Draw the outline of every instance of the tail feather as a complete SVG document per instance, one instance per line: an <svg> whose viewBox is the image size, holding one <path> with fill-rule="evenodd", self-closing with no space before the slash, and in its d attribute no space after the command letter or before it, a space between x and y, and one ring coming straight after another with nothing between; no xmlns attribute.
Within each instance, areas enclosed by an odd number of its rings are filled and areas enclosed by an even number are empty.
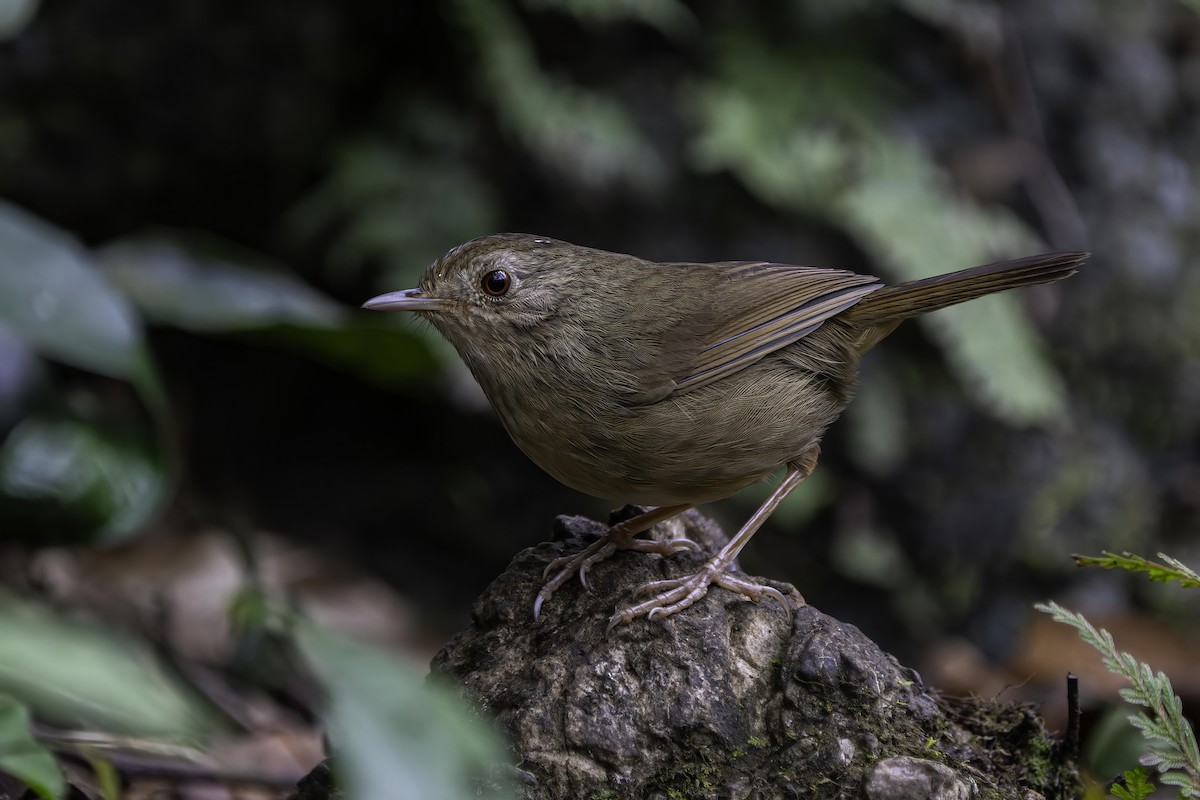
<svg viewBox="0 0 1200 800"><path fill-rule="evenodd" d="M846 312L846 316L862 327L885 326L889 330L905 318L937 310L989 294L1019 287L1053 282L1073 275L1089 255L1082 252L1064 252L1033 256L966 269L956 272L884 287L868 295Z"/></svg>

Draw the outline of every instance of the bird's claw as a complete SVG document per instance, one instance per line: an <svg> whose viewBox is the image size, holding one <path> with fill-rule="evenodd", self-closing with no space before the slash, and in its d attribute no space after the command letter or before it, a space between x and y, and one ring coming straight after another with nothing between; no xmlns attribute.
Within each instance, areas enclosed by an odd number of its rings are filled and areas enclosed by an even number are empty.
<svg viewBox="0 0 1200 800"><path fill-rule="evenodd" d="M761 602L765 596L776 601L790 616L792 607L784 594L773 587L733 575L725 571L725 567L714 559L693 575L680 578L655 581L645 584L634 591L635 595L655 594L652 598L620 608L609 620L608 630L644 615L650 620L667 617L685 609L704 597L712 584L743 595L756 602Z"/></svg>
<svg viewBox="0 0 1200 800"><path fill-rule="evenodd" d="M638 552L670 555L687 550L695 552L703 550L700 545L687 538L676 538L664 541L636 538L616 526L578 554L556 558L548 563L543 572L543 579L554 574L542 587L535 599L533 613L535 621L539 618L541 609L545 601L574 574L578 575L581 585L588 589L587 574L593 566L609 558L618 550L630 550Z"/></svg>

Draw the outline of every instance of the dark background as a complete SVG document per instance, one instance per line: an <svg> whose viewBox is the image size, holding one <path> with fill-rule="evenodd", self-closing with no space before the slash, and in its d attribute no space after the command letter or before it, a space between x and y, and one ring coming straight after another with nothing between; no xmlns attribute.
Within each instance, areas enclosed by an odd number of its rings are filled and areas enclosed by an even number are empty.
<svg viewBox="0 0 1200 800"><path fill-rule="evenodd" d="M0 44L0 190L20 228L48 223L82 242L81 258L126 302L151 354L150 380L41 347L46 332L13 325L1 339L0 476L11 480L32 457L67 452L101 466L83 489L67 476L35 496L10 490L0 505L2 532L25 557L59 544L116 549L210 530L266 531L387 582L414 610L434 643L466 622L470 601L519 549L549 536L556 513L606 514L611 504L574 494L535 469L507 439L451 350L415 324L354 310L371 294L414 285L429 261L456 243L495 230L527 231L658 260L764 259L859 269L896 281L1050 249L1090 249L1092 260L1070 281L1010 295L996 310L903 327L867 361L860 400L828 437L817 475L744 551L747 571L794 582L810 602L861 627L904 660L937 673L947 642L964 643L986 664L1011 663L1036 600L1052 597L1093 612L1195 620L1195 602L1180 592L1107 573L1076 571L1069 554L1124 549L1200 562L1200 193L1200 18L1191 3L979 2L597 4L575 1L140 3L48 3ZM708 509L732 529L765 493L764 486ZM70 421L80 446L28 434L33 420ZM41 268L12 249L0 252L7 287ZM131 464L156 476L161 492L128 492L122 477ZM90 430L112 445L90 450Z"/></svg>

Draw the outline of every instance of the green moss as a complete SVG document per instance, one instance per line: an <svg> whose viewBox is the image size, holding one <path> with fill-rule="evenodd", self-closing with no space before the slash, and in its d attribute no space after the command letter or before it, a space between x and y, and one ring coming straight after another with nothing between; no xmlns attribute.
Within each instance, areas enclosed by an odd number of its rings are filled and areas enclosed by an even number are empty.
<svg viewBox="0 0 1200 800"><path fill-rule="evenodd" d="M1041 786L1049 782L1050 778L1059 767L1053 745L1047 738L1039 736L1028 742L1024 752L1024 765L1027 771L1027 781L1035 786Z"/></svg>
<svg viewBox="0 0 1200 800"><path fill-rule="evenodd" d="M703 763L696 765L685 765L680 767L675 774L669 777L664 788L666 796L672 800L694 800L699 797L711 796L716 788L712 778L721 769L706 759ZM697 752L698 758L707 758L709 751L708 747L702 747Z"/></svg>

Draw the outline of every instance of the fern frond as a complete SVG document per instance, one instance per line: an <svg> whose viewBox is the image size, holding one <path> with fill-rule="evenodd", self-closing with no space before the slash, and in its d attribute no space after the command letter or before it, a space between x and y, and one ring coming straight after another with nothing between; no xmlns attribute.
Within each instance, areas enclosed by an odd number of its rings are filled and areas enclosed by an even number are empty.
<svg viewBox="0 0 1200 800"><path fill-rule="evenodd" d="M1139 712L1129 717L1131 724L1142 733L1147 742L1147 751L1140 761L1145 765L1157 769L1164 784L1180 787L1180 796L1186 798L1200 797L1200 752L1194 731L1183 715L1182 702L1173 690L1169 678L1162 672L1154 673L1148 665L1140 663L1131 655L1117 650L1112 636L1107 630L1095 628L1084 616L1069 611L1056 603L1035 604L1037 609L1052 616L1056 621L1072 626L1079 632L1080 638L1098 651L1106 668L1128 680L1131 686L1120 690L1120 696L1129 703L1146 707L1148 712Z"/></svg>
<svg viewBox="0 0 1200 800"><path fill-rule="evenodd" d="M1122 569L1130 572L1146 574L1151 581L1167 583L1176 582L1186 588L1200 588L1200 574L1181 562L1163 553L1157 555L1168 563L1165 565L1150 561L1130 552L1124 552L1119 555L1104 550L1101 556L1072 555L1078 566L1089 566L1107 569Z"/></svg>

